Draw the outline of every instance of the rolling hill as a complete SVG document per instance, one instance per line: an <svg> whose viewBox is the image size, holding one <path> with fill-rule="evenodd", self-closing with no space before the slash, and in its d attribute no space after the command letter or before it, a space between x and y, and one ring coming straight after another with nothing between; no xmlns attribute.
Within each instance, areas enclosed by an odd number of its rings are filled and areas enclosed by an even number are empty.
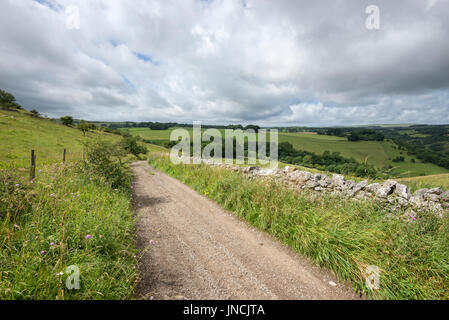
<svg viewBox="0 0 449 320"><path fill-rule="evenodd" d="M366 162L373 165L377 168L382 169L389 170L393 176L404 177L409 177L431 175L449 173L449 170L431 163L424 163L415 157L409 155L405 152L399 149L397 145L390 140L382 141L359 141L353 142L349 141L345 138L333 136L311 134L307 133L293 133L279 132L279 142L288 142L292 144L295 149L308 151L320 154L327 150L333 152L340 152L341 155L348 158L353 158L360 162ZM125 128L133 135L140 136L144 139L149 140L169 141L171 130L152 130L148 128ZM404 161L399 163L393 161L393 159L400 156L404 157Z"/></svg>
<svg viewBox="0 0 449 320"><path fill-rule="evenodd" d="M67 160L77 160L82 159L83 141L95 139L100 136L104 139L110 141L118 141L120 136L99 131L88 131L84 137L80 130L62 125L53 120L36 117L24 110L10 111L0 110L0 138L1 142L0 153L0 167L13 166L19 168L28 168L30 159L30 150L34 149L36 153L37 163L38 168L44 165L62 161L63 148L67 148Z"/></svg>

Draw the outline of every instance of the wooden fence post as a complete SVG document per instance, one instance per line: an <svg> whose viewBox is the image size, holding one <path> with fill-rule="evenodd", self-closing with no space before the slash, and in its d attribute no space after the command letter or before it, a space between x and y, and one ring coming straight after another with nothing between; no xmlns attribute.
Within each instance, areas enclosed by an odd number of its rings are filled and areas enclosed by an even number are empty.
<svg viewBox="0 0 449 320"><path fill-rule="evenodd" d="M66 150L64 147L63 154L63 164L66 160Z"/></svg>
<svg viewBox="0 0 449 320"><path fill-rule="evenodd" d="M36 179L35 178L35 174L36 162L35 151L33 150L31 150L30 168L30 180Z"/></svg>

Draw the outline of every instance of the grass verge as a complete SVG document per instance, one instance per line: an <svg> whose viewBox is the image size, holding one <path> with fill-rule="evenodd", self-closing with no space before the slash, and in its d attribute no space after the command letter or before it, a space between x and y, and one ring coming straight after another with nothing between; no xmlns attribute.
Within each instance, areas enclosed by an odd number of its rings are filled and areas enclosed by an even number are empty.
<svg viewBox="0 0 449 320"><path fill-rule="evenodd" d="M133 237L133 214L130 206L129 177L124 177L121 186L113 187L109 179L81 162L43 167L33 184L24 180L21 174L14 169L0 172L0 299L132 299L136 276L136 264ZM70 276L66 272L67 266L78 266L80 273L80 289L67 290L66 279Z"/></svg>
<svg viewBox="0 0 449 320"><path fill-rule="evenodd" d="M428 212L420 212L413 218L401 211L390 212L372 202L347 201L328 195L312 199L310 194L298 194L281 186L274 181L249 180L241 174L220 168L203 165L174 165L162 154L150 155L149 162L152 166L174 177L220 204L224 208L233 212L251 225L269 233L302 255L308 256L317 264L331 270L342 280L350 281L355 291L364 294L373 299L449 299L449 217L439 218ZM366 285L366 267L374 265L380 269L380 290L369 290Z"/></svg>

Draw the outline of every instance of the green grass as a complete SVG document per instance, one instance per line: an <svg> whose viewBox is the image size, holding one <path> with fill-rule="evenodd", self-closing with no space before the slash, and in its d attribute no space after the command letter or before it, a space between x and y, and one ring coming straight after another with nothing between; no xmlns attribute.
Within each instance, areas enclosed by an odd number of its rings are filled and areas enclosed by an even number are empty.
<svg viewBox="0 0 449 320"><path fill-rule="evenodd" d="M315 199L306 194L300 195L279 185L273 181L249 180L242 175L222 168L203 165L173 165L166 156L159 154L150 155L150 164L174 177L215 201L252 225L274 236L300 254L310 257L316 264L331 270L342 280L349 280L356 291L365 294L372 299L449 299L449 219L447 215L442 219L428 212L417 213L415 222L403 211L391 212L370 202L346 201L337 197L326 196ZM365 284L365 270L368 265L377 265L380 269L380 289L376 291L369 291Z"/></svg>
<svg viewBox="0 0 449 320"><path fill-rule="evenodd" d="M410 137L421 138L429 137L432 136L428 134L424 134L417 132L419 131L413 130L401 130L397 132L402 135L409 135Z"/></svg>
<svg viewBox="0 0 449 320"><path fill-rule="evenodd" d="M304 133L279 133L279 142L288 142L292 144L295 149L308 151L320 154L327 150L333 152L340 152L341 155L348 158L353 158L360 162L367 162L379 169L389 166L393 167L390 171L391 176L408 177L438 174L449 173L449 170L430 163L423 163L415 157L407 155L405 151L398 150L393 142L389 141L377 142L379 141L363 141L351 142L344 138L332 136L308 134ZM169 140L172 129L168 130L151 130L147 128L131 128L122 130L128 130L133 135L137 135L147 140ZM403 162L396 163L391 160L402 155L406 160ZM192 129L189 130L192 136ZM411 162L414 158L415 163Z"/></svg>
<svg viewBox="0 0 449 320"><path fill-rule="evenodd" d="M415 191L418 189L425 188L429 188L440 187L444 190L449 190L449 174L442 174L438 175L434 175L398 179L398 181L409 186L413 190L411 191Z"/></svg>
<svg viewBox="0 0 449 320"><path fill-rule="evenodd" d="M37 168L39 169L46 165L61 162L62 160L63 149L66 148L67 152L66 157L67 161L74 161L82 159L83 142L93 140L99 137L105 140L112 141L118 141L122 138L116 135L100 132L101 131L88 132L84 138L82 131L62 125L51 120L33 117L26 111L14 112L0 110L0 168L4 168L13 165L17 168L29 168L30 156L30 150L34 149L36 153Z"/></svg>
<svg viewBox="0 0 449 320"><path fill-rule="evenodd" d="M0 110L0 137L2 141L0 149L0 299L132 299L136 278L136 261L133 234L133 211L131 207L130 180L130 169L120 164L122 170L102 170L95 169L91 162L87 165L81 161L84 143L103 142L109 151L114 152L121 137L97 131L89 132L85 136L77 129L61 125L51 120L33 117L26 111L15 112ZM77 290L68 290L65 285L67 266L77 266L80 271L81 288ZM36 150L37 163L36 178L32 183L26 179L29 166L29 153L31 149ZM62 150L67 148L67 162L62 164ZM135 156L123 156L121 162L136 160ZM86 147L86 158L90 161L90 149ZM117 164L120 160L112 155L112 161ZM151 147L154 152L159 147ZM100 159L100 164L106 164Z"/></svg>
<svg viewBox="0 0 449 320"><path fill-rule="evenodd" d="M44 167L32 185L17 174L10 171L0 171L0 299L132 299L136 276L136 263L133 236L133 215L130 205L129 188L112 189L105 178L84 168L81 163L61 164ZM67 274L57 275L71 265L77 266L80 271L81 288L77 290L68 290L65 285ZM88 233L92 237L86 240Z"/></svg>

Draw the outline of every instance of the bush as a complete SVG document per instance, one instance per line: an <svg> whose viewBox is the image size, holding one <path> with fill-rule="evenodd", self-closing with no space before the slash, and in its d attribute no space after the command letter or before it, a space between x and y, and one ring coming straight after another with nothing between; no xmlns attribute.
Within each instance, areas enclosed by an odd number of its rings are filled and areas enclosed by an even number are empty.
<svg viewBox="0 0 449 320"><path fill-rule="evenodd" d="M121 147L129 153L135 155L137 158L139 154L146 154L148 151L146 147L144 146L139 144L138 141L137 137L136 137L127 136L122 139L121 143Z"/></svg>
<svg viewBox="0 0 449 320"><path fill-rule="evenodd" d="M40 113L35 109L34 109L30 111L31 115L35 116L36 117L40 117Z"/></svg>
<svg viewBox="0 0 449 320"><path fill-rule="evenodd" d="M64 125L68 126L73 125L73 118L70 116L63 116L65 117L61 117L60 119L63 125Z"/></svg>
<svg viewBox="0 0 449 320"><path fill-rule="evenodd" d="M99 140L86 144L87 166L100 175L106 178L113 188L129 188L131 183L131 175L121 160L121 157L126 156L126 152L119 145L115 145L111 143Z"/></svg>
<svg viewBox="0 0 449 320"><path fill-rule="evenodd" d="M84 136L85 136L86 132L90 131L88 130L93 128L91 126L87 121L83 120L82 120L78 123L77 128L78 129L82 131Z"/></svg>

